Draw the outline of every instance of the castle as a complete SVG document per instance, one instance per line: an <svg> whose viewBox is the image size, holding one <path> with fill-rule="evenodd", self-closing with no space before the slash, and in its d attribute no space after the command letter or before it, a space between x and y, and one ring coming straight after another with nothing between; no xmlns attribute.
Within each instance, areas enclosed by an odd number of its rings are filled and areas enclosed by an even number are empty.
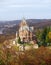
<svg viewBox="0 0 51 65"><path fill-rule="evenodd" d="M20 24L19 27L18 33L16 33L16 40L18 36L19 37L20 37L22 43L24 41L26 43L34 40L35 36L33 33L34 31L34 27L33 26L31 27L28 25L25 19L23 19Z"/></svg>
<svg viewBox="0 0 51 65"><path fill-rule="evenodd" d="M17 47L19 47L19 50L23 51L24 49L22 44L19 44L19 42L18 41L20 37L21 42L23 42L23 44L26 43L27 44L28 43L28 45L25 45L25 50L28 50L32 48L35 48L36 49L38 48L38 44L37 44L37 38L36 38L36 35L34 34L34 27L31 27L27 24L26 20L24 19L21 22L19 26L18 31L16 32L16 37L14 39L9 40L9 42L10 44L9 45L7 44L7 47L10 48L11 46L16 45ZM7 43L7 41L5 43ZM31 44L30 46L29 44ZM33 46L32 46L33 45Z"/></svg>

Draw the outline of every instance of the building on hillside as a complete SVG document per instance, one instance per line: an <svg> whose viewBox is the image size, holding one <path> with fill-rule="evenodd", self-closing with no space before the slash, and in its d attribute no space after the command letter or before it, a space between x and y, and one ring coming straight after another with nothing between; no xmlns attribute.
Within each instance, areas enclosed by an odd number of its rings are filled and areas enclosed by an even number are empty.
<svg viewBox="0 0 51 65"><path fill-rule="evenodd" d="M19 28L17 32L16 30L16 37L13 41L13 44L17 44L19 42L17 41L19 38L20 36L21 42L23 42L27 43L31 42L29 43L34 42L36 44L37 43L37 39L35 34L34 33L34 27L33 26L31 27L28 25L25 19L23 19L19 25ZM32 44L33 44L34 43L32 43Z"/></svg>
<svg viewBox="0 0 51 65"><path fill-rule="evenodd" d="M20 24L19 27L20 25L19 30L19 36L21 40L21 41L28 42L33 40L34 36L33 31L34 31L34 27L33 26L31 27L28 25L25 19L23 19Z"/></svg>
<svg viewBox="0 0 51 65"><path fill-rule="evenodd" d="M33 46L33 48L37 49L38 47L36 35L34 33L34 27L33 26L31 27L28 25L25 19L23 19L20 24L19 27L18 31L16 31L16 37L13 41L13 45L17 44L16 45L20 48L21 51L22 49L22 45L18 43L18 39L20 38L21 42L26 43L32 44ZM29 46L25 46L25 50L26 49L28 48L29 50ZM31 46L30 45L30 47L31 47Z"/></svg>

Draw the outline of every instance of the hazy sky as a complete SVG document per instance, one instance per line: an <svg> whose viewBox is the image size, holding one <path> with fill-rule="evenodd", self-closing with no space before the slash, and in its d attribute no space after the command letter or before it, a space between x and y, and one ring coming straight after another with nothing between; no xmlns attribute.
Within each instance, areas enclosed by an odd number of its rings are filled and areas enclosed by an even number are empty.
<svg viewBox="0 0 51 65"><path fill-rule="evenodd" d="M27 20L27 18L30 19L28 18L37 19L46 19L44 18L49 19L51 18L51 0L0 0L0 21L3 20L9 20L22 19L24 16Z"/></svg>

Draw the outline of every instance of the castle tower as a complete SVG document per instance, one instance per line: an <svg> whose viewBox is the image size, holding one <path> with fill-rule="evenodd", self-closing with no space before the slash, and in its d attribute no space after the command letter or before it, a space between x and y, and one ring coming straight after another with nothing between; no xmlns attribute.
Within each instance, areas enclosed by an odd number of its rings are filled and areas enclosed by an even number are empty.
<svg viewBox="0 0 51 65"><path fill-rule="evenodd" d="M21 41L25 40L23 41L27 42L29 41L33 39L29 39L32 38L32 34L33 28L28 26L28 25L25 19L23 19L20 24L19 32L19 36L21 39Z"/></svg>
<svg viewBox="0 0 51 65"><path fill-rule="evenodd" d="M20 24L20 27L25 26L27 25L26 21L27 20L23 19Z"/></svg>

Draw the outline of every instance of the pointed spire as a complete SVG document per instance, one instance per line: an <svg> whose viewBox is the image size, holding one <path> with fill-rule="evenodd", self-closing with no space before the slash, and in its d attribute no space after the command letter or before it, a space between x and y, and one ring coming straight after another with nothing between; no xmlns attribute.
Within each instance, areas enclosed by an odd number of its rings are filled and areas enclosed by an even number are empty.
<svg viewBox="0 0 51 65"><path fill-rule="evenodd" d="M22 22L26 23L26 21L24 17L23 16Z"/></svg>
<svg viewBox="0 0 51 65"><path fill-rule="evenodd" d="M21 22L20 26L23 26L27 25L25 18L23 18Z"/></svg>

